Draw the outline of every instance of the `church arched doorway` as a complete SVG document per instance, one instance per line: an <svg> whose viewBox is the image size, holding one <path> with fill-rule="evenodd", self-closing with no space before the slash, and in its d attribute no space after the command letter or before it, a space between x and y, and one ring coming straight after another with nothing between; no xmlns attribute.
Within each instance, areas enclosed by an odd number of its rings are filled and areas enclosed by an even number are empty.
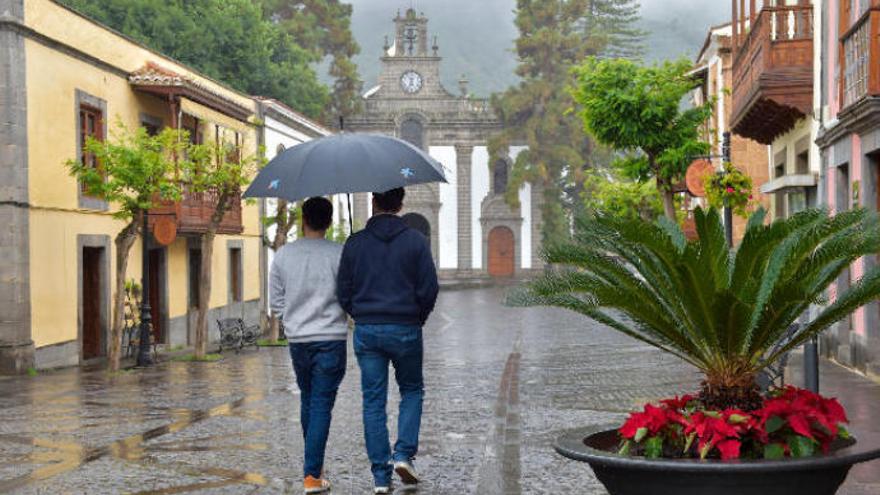
<svg viewBox="0 0 880 495"><path fill-rule="evenodd" d="M515 269L515 240L513 232L507 227L500 226L494 228L489 232L488 241L488 271L490 276L495 277L509 277L514 275Z"/></svg>
<svg viewBox="0 0 880 495"><path fill-rule="evenodd" d="M424 127L422 123L417 117L409 116L401 122L399 134L401 139L410 143L418 148L423 149L424 147Z"/></svg>
<svg viewBox="0 0 880 495"><path fill-rule="evenodd" d="M407 224L407 226L417 231L426 237L430 247L431 237L431 226L427 219L422 215L415 213L408 213L402 216L403 221Z"/></svg>

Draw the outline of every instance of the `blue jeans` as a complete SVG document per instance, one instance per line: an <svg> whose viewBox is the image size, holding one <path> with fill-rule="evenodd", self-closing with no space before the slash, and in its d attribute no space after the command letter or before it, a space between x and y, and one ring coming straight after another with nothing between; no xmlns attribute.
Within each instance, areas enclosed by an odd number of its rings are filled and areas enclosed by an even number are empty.
<svg viewBox="0 0 880 495"><path fill-rule="evenodd" d="M301 402L300 415L305 447L304 460L304 476L321 477L327 440L329 433L332 412L338 389L346 371L347 356L345 340L302 343L290 343L289 348L298 386L301 392Z"/></svg>
<svg viewBox="0 0 880 495"><path fill-rule="evenodd" d="M424 390L422 366L423 361L422 329L417 326L394 325L357 325L354 334L354 349L361 371L363 402L363 418L367 451L376 486L389 486L392 474L391 460L411 460L417 454ZM388 368L389 362L394 366L395 376L401 397L398 420L398 433L393 455L390 447L386 408L388 392Z"/></svg>

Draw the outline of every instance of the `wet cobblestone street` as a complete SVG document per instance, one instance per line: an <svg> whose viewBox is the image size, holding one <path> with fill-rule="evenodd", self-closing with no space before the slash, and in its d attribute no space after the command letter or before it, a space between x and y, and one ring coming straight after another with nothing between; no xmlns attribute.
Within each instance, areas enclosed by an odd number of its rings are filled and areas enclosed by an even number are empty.
<svg viewBox="0 0 880 495"><path fill-rule="evenodd" d="M298 399L286 348L265 348L236 355L229 352L220 363L167 362L148 371L126 372L111 377L102 371L61 370L35 377L0 378L0 493L31 494L191 493L254 494L300 493L302 441L298 421ZM592 322L566 312L549 309L509 309L501 306L502 289L442 292L437 309L425 329L426 396L418 467L425 479L420 494L605 494L585 464L567 461L553 452L551 442L565 428L620 422L626 412L644 401L694 390L698 377L694 371L674 360ZM371 479L363 443L358 369L352 357L337 403L327 454L326 470L337 494L369 494ZM847 486L844 495L880 494L868 470ZM392 427L397 416L389 409Z"/></svg>

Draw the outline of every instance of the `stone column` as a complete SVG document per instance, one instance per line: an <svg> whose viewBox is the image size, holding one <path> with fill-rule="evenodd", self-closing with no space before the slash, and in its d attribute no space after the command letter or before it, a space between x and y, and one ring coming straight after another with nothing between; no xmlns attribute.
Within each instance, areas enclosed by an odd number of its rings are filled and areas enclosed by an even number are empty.
<svg viewBox="0 0 880 495"><path fill-rule="evenodd" d="M353 212L353 216L354 230L357 231L363 229L369 219L368 205L371 200L371 193L355 193L351 195Z"/></svg>
<svg viewBox="0 0 880 495"><path fill-rule="evenodd" d="M23 36L9 24L0 25L0 123L0 184L0 222L4 226L0 233L0 302L0 373L22 373L34 365L34 346L31 333L31 314L29 276L29 235L28 170L25 45ZM23 0L0 0L0 13L13 23L23 23Z"/></svg>
<svg viewBox="0 0 880 495"><path fill-rule="evenodd" d="M471 174L473 145L456 145L456 168L458 243L458 270L463 271L473 269L472 252L472 212L471 203L472 199L471 182Z"/></svg>
<svg viewBox="0 0 880 495"><path fill-rule="evenodd" d="M543 186L537 183L532 183L531 188L531 233L532 255L532 270L543 270L544 266L544 261L542 257L542 244L543 216L544 190Z"/></svg>

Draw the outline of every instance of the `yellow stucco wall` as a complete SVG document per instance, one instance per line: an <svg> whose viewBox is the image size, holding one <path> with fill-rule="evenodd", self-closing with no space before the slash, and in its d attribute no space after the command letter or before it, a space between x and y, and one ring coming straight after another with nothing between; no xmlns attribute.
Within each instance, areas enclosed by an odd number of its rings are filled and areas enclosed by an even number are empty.
<svg viewBox="0 0 880 495"><path fill-rule="evenodd" d="M160 99L133 91L124 75L82 60L31 39L26 39L29 176L32 337L38 347L77 339L79 307L76 300L79 289L77 235L104 235L110 238L111 252L107 253L112 284L116 250L111 241L124 225L108 213L79 208L77 181L68 175L64 162L76 158L78 133L77 124L76 91L80 90L106 101L108 130L112 136L117 119L130 128L139 125L141 112L162 118L166 126L170 124L168 104ZM122 71L134 71L150 60L179 73L197 77L196 73L105 30L48 0L27 0L25 4L25 23L43 35L74 47ZM259 260L260 244L260 223L257 205L243 205L244 234L240 236L218 236L214 247L213 286L210 308L227 305L227 283L229 266L227 242L230 238L243 240L244 300L260 298ZM187 256L186 239L180 238L167 249L168 307L171 319L187 313ZM256 154L256 131L254 127L193 103L192 111L224 127L244 133L244 154ZM253 102L244 96L206 79L199 79L201 84L244 106L253 109ZM136 244L131 254L126 278L140 279L140 246Z"/></svg>

